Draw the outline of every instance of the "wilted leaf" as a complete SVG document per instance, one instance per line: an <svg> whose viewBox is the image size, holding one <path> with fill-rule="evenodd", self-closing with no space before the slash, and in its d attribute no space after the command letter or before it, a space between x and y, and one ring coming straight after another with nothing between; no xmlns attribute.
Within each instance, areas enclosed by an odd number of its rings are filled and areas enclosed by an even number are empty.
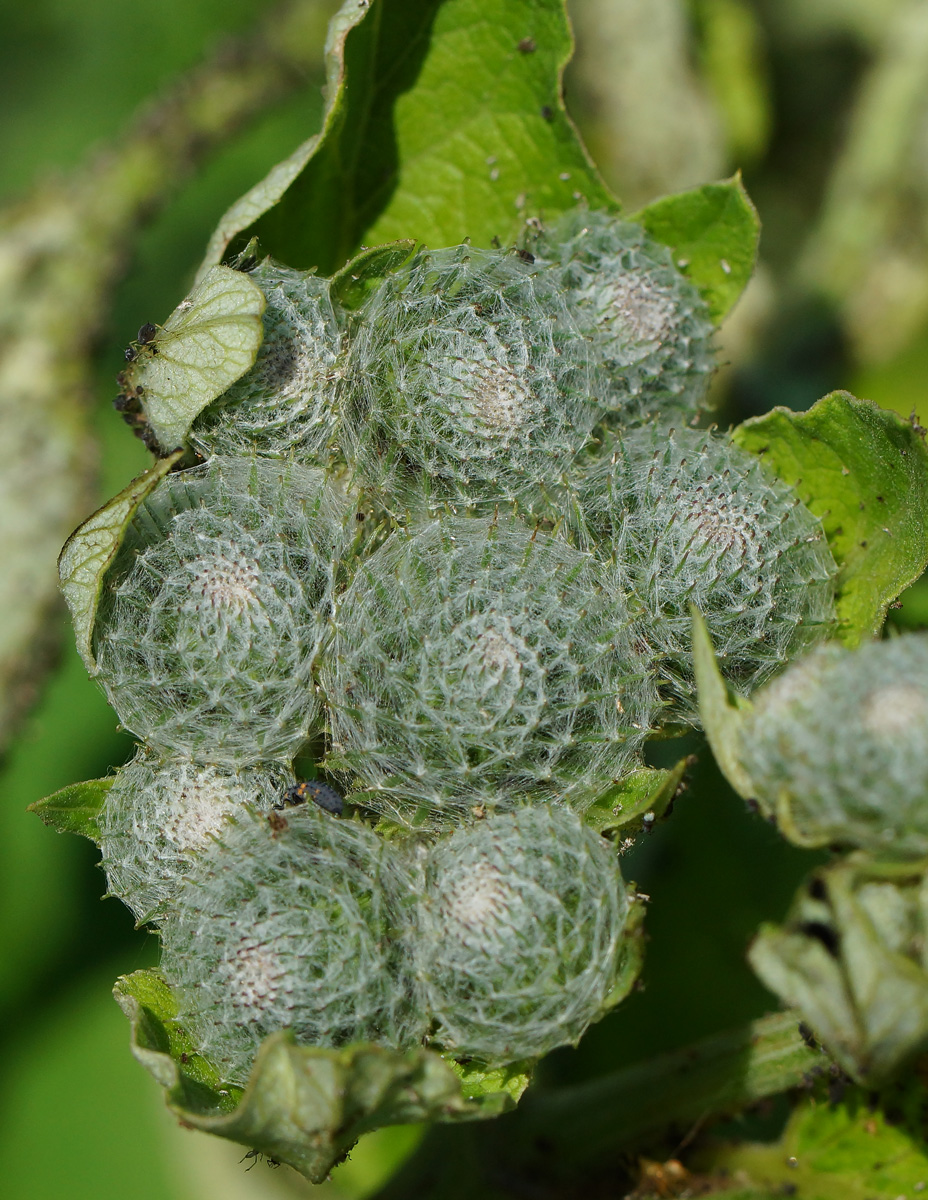
<svg viewBox="0 0 928 1200"><path fill-rule="evenodd" d="M296 1045L287 1031L270 1035L261 1046L245 1090L221 1088L216 1071L198 1055L189 1037L176 1020L176 1004L170 989L156 971L138 971L117 981L114 994L132 1024L132 1052L166 1090L167 1104L183 1124L229 1139L292 1166L313 1182L321 1182L363 1134L381 1126L434 1120L449 1121L491 1117L514 1106L528 1079L523 1064L495 1072L471 1072L452 1066L436 1053L421 1048L400 1052L369 1044L355 1044L335 1050Z"/></svg>
<svg viewBox="0 0 928 1200"><path fill-rule="evenodd" d="M124 374L128 391L138 393L143 410L160 447L169 452L183 444L195 417L213 400L222 394L253 365L263 338L262 316L266 303L262 290L245 274L219 265L208 272L185 300L175 309L151 342L140 347L136 358Z"/></svg>
<svg viewBox="0 0 928 1200"><path fill-rule="evenodd" d="M178 451L157 463L90 517L71 535L61 552L58 562L60 585L71 614L78 650L90 674L96 674L97 669L92 650L92 635L103 579L119 548L125 531L139 505L183 455Z"/></svg>

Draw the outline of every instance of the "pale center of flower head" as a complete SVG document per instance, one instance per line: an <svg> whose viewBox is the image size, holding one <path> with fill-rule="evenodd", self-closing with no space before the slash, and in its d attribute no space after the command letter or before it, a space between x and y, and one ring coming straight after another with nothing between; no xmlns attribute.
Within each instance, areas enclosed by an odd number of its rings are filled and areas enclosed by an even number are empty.
<svg viewBox="0 0 928 1200"><path fill-rule="evenodd" d="M259 564L252 559L240 553L219 555L215 554L204 555L188 564L190 574L189 593L197 611L207 608L236 617L244 615L247 611L259 605L256 589L261 575Z"/></svg>
<svg viewBox="0 0 928 1200"><path fill-rule="evenodd" d="M913 684L899 683L878 687L870 693L864 702L862 710L862 721L864 728L878 738L894 743L906 738L924 738L928 733L928 697L923 689Z"/></svg>
<svg viewBox="0 0 928 1200"><path fill-rule="evenodd" d="M221 963L220 971L227 982L231 999L236 1008L243 1010L247 1018L254 1019L273 1008L283 992L286 978L286 973L278 954L267 944L247 936L242 938L230 956Z"/></svg>
<svg viewBox="0 0 928 1200"><path fill-rule="evenodd" d="M210 840L218 836L227 820L237 807L229 792L215 772L204 770L187 782L172 795L165 821L165 834L180 850L198 852L206 848Z"/></svg>
<svg viewBox="0 0 928 1200"><path fill-rule="evenodd" d="M696 540L721 552L726 552L736 555L744 555L751 551L759 552L761 547L761 531L757 525L756 516L739 503L737 497L707 485L700 485L691 492L680 497L687 507L686 524L688 533Z"/></svg>
<svg viewBox="0 0 928 1200"><path fill-rule="evenodd" d="M673 299L660 291L641 276L623 272L610 279L602 289L599 300L601 319L621 341L644 343L659 342L668 336L673 326L675 311Z"/></svg>
<svg viewBox="0 0 928 1200"><path fill-rule="evenodd" d="M520 898L504 877L499 867L485 859L481 859L459 871L451 887L446 890L442 907L446 924L460 940L466 942L473 938L482 938L499 926L506 914Z"/></svg>

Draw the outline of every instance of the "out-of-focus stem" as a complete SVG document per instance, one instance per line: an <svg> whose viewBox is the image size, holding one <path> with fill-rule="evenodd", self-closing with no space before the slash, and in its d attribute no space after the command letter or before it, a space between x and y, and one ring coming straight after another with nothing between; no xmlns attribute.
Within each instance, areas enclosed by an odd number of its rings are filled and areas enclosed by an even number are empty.
<svg viewBox="0 0 928 1200"><path fill-rule="evenodd" d="M139 228L160 209L195 168L254 116L322 73L322 49L333 0L296 0L269 12L247 36L229 41L134 118L123 134L68 175L43 181L28 196L0 212L0 445L3 455L0 489L0 750L7 740L14 719L28 704L55 636L56 556L67 535L87 510L93 491L95 455L88 428L91 352L107 309L112 287L121 274Z"/></svg>
<svg viewBox="0 0 928 1200"><path fill-rule="evenodd" d="M540 1196L561 1195L568 1179L578 1195L582 1177L617 1169L625 1157L659 1149L671 1154L707 1120L738 1111L758 1101L799 1085L810 1071L828 1060L803 1042L795 1013L777 1013L745 1026L701 1040L689 1046L580 1085L527 1094L517 1111L488 1125L446 1126L432 1130L418 1151L375 1198L389 1200L427 1194L451 1200L477 1195L490 1199L525 1192Z"/></svg>

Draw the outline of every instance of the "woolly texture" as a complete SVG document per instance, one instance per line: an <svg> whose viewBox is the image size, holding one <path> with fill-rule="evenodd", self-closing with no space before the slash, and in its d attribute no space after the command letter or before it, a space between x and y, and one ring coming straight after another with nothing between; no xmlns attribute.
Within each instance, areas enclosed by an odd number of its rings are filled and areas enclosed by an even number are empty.
<svg viewBox="0 0 928 1200"><path fill-rule="evenodd" d="M657 419L695 419L703 403L715 364L712 343L714 327L698 290L676 269L669 248L649 239L641 226L607 213L580 208L567 213L540 241L540 252L547 259L579 327L591 337L603 379L601 400L615 424L624 429Z"/></svg>
<svg viewBox="0 0 928 1200"><path fill-rule="evenodd" d="M888 641L867 644L852 652L830 644L788 670L755 698L756 706L742 738L741 757L762 802L785 822L785 832L806 844L839 844L864 848L885 857L922 857L928 852L928 634L910 634Z"/></svg>
<svg viewBox="0 0 928 1200"><path fill-rule="evenodd" d="M724 674L731 683L750 690L766 680L789 659L827 637L833 626L835 564L818 519L803 505L792 489L766 474L755 458L725 439L704 431L641 429L614 443L581 483L582 504L597 544L612 547L614 558L640 598L639 637L654 656L670 719L694 721L696 712L690 641L691 623L689 604L694 603L706 620Z"/></svg>
<svg viewBox="0 0 928 1200"><path fill-rule="evenodd" d="M216 458L206 465L168 476L139 509L114 565L106 577L95 633L97 659L103 685L123 724L158 749L235 767L265 759L288 760L296 751L320 713L312 676L313 666L330 624L334 577L347 540L344 507L319 473L266 460Z"/></svg>
<svg viewBox="0 0 928 1200"><path fill-rule="evenodd" d="M198 417L189 440L203 454L290 456L307 465L324 464L336 430L338 384L340 376L341 338L329 292L329 281L305 272L295 271L267 259L249 274L268 299L264 317L264 339L254 367Z"/></svg>
<svg viewBox="0 0 928 1200"><path fill-rule="evenodd" d="M425 893L419 914L418 965L426 996L435 1021L434 1041L456 1055L466 1055L493 1065L543 1054L557 1046L577 1042L588 1026L605 1012L622 961L628 901L613 849L571 812L552 805L491 817L436 844L427 858Z"/></svg>
<svg viewBox="0 0 928 1200"><path fill-rule="evenodd" d="M362 803L403 822L441 829L468 817L473 806L513 805L526 796L542 801L556 798L582 808L615 777L634 765L656 704L644 666L632 646L619 594L604 595L602 580L591 558L514 520L449 519L431 524L414 536L398 532L360 567L337 612L335 637L320 674L330 709L332 765L355 772L366 790Z"/></svg>
<svg viewBox="0 0 928 1200"><path fill-rule="evenodd" d="M184 757L160 761L143 751L117 774L98 819L103 866L106 872L109 893L121 899L141 922L160 918L194 864L228 829L229 821L248 807L267 812L294 780L290 773L278 767L236 770L197 764Z"/></svg>
<svg viewBox="0 0 928 1200"><path fill-rule="evenodd" d="M162 929L164 974L179 991L179 1021L192 1030L203 1053L222 1070L226 1081L243 1084L261 1039L277 1030L290 1027L299 1043L330 1047L368 1039L394 1048L412 1045L422 1036L424 1019L413 999L413 983L401 931L415 897L399 860L367 826L335 818L311 805L286 811L286 827L274 832L266 819L243 815L187 878Z"/></svg>
<svg viewBox="0 0 928 1200"><path fill-rule="evenodd" d="M591 397L590 346L578 331L551 277L534 271L515 255L463 246L418 255L409 268L387 277L366 303L349 357L344 437L347 458L394 512L458 505L488 509L500 501L535 501L538 488L557 479L586 441L598 411Z"/></svg>

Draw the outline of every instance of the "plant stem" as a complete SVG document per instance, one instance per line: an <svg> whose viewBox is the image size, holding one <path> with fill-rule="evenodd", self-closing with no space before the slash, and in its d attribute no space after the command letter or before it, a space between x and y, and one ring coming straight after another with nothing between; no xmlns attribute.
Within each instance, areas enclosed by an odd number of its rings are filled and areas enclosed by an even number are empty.
<svg viewBox="0 0 928 1200"><path fill-rule="evenodd" d="M719 1117L796 1086L823 1061L821 1052L807 1048L798 1031L798 1016L788 1012L769 1015L757 1021L581 1085L527 1094L518 1111L486 1126L443 1126L431 1131L419 1150L379 1194L375 1200L399 1200L413 1195L438 1194L445 1200L480 1195L485 1200L521 1193L530 1186L535 1196L562 1195L566 1178L576 1185L578 1174L598 1174L608 1164L613 1190L623 1158L659 1147L658 1152L672 1153L708 1119Z"/></svg>

